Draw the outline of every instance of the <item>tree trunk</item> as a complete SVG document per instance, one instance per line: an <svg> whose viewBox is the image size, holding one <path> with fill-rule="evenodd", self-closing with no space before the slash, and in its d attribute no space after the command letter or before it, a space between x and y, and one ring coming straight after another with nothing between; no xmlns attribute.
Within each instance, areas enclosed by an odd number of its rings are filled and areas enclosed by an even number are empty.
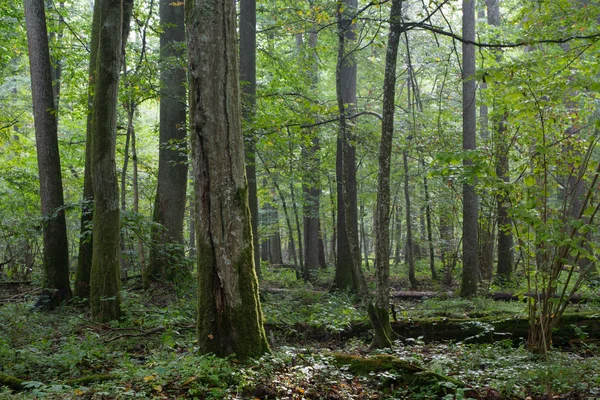
<svg viewBox="0 0 600 400"><path fill-rule="evenodd" d="M93 106L94 99L93 95L96 82L98 49L100 37L101 9L102 2L96 0L93 4L93 14L90 45L90 61L88 71L88 101L86 129L85 163L84 170L84 184L82 200L82 211L80 225L80 233L78 262L75 279L75 295L82 298L90 298L90 280L93 252L93 236L92 227L94 203L94 190L92 182L92 147L94 123ZM123 0L123 34L122 53L124 53L124 46L129 28L129 24L133 10L133 0Z"/></svg>
<svg viewBox="0 0 600 400"><path fill-rule="evenodd" d="M356 39L356 26L353 21L357 8L357 0L338 1L338 7L343 7L344 11L339 15L338 32L340 43L338 50L338 62L336 74L336 86L340 116L340 128L337 141L336 168L338 217L337 222L337 257L334 287L341 289L359 291L362 272L360 270L360 250L358 240L358 224L356 170L356 150L353 144L354 134L353 129L354 121L348 120L347 116L353 114L356 109L357 63L353 53L347 53L345 42L353 43Z"/></svg>
<svg viewBox="0 0 600 400"><path fill-rule="evenodd" d="M302 156L304 174L303 172L302 186L304 198L303 211L304 239L304 251L303 278L310 281L319 267L319 244L320 212L320 200L321 190L319 184L320 178L319 174L320 168L320 162L319 153L320 149L319 138L319 133L317 129L311 129L308 134L310 135L310 144L307 146L303 146ZM313 93L317 92L318 78L318 63L316 45L317 47L318 34L315 29L311 29L308 33L308 54L305 55L308 69L307 76L310 88Z"/></svg>
<svg viewBox="0 0 600 400"><path fill-rule="evenodd" d="M395 228L396 234L395 232L396 239L395 237L396 244L395 242L394 259L394 265L399 265L401 260L401 256L402 238L403 240L402 233L401 219L402 207L395 201L393 202L396 203L394 215L395 215Z"/></svg>
<svg viewBox="0 0 600 400"><path fill-rule="evenodd" d="M282 205L286 221L290 243L290 252L293 259L294 265L298 265L298 262L295 244L294 234L292 226L291 219L289 215L287 204L285 197L277 181L271 172L269 168L261 157L259 153L256 153L260 159L267 173L271 178L276 190Z"/></svg>
<svg viewBox="0 0 600 400"><path fill-rule="evenodd" d="M414 261L415 257L412 221L412 216L410 196L409 179L408 154L407 150L403 150L404 183L405 205L406 211L406 253L405 257L408 268L408 275L410 284L413 289L419 285L415 274L415 263Z"/></svg>
<svg viewBox="0 0 600 400"><path fill-rule="evenodd" d="M242 92L242 104L243 120L248 126L252 126L255 113L256 99L256 0L240 0L240 17L239 35L240 57L240 76ZM248 182L248 191L252 223L253 245L255 249L255 267L260 278L260 255L258 249L259 245L258 226L259 222L255 148L256 144L256 139L253 131L244 129L246 133L245 141L246 149L246 171Z"/></svg>
<svg viewBox="0 0 600 400"><path fill-rule="evenodd" d="M41 204L42 215L44 219L43 228L43 257L45 294L48 308L52 308L64 300L70 299L72 295L69 280L69 253L66 226L59 151L58 146L57 120L55 110L51 67L44 4L43 0L25 0L25 7L33 102Z"/></svg>
<svg viewBox="0 0 600 400"><path fill-rule="evenodd" d="M195 187L198 284L198 344L201 352L224 356L235 353L240 359L262 355L269 350L263 325L263 319L258 292L258 282L255 270L250 209L248 203L248 186L245 173L243 137L241 127L241 108L236 40L236 18L234 2L229 0L197 0L185 2L185 8L189 58L190 90L190 117Z"/></svg>
<svg viewBox="0 0 600 400"><path fill-rule="evenodd" d="M365 214L365 206L363 201L360 206L360 232L362 240L361 240L364 253L365 266L368 271L370 269L368 257L368 239L366 233L364 218Z"/></svg>
<svg viewBox="0 0 600 400"><path fill-rule="evenodd" d="M463 164L467 180L463 185L463 265L461 291L461 297L471 297L477 294L479 264L478 259L478 197L475 191L476 179L470 171L472 160L466 157ZM475 68L475 45L462 43L463 63L463 151L476 150L476 104L475 97L476 91ZM475 42L475 13L474 0L463 0L463 38Z"/></svg>
<svg viewBox="0 0 600 400"><path fill-rule="evenodd" d="M431 205L427 175L428 174L424 174L423 183L425 198L426 225L427 233L427 240L429 252L429 261L431 274L433 280L438 280L437 272L435 266L435 257L433 241L433 232L431 216ZM425 162L422 158L422 166L425 167Z"/></svg>
<svg viewBox="0 0 600 400"><path fill-rule="evenodd" d="M390 30L387 47L385 69L382 117L383 115L381 139L379 150L378 164L379 168L377 183L377 200L375 214L375 260L376 290L374 312L378 318L378 323L374 325L375 334L372 345L376 348L382 348L391 347L392 330L389 319L389 303L390 291L389 272L390 250L390 187L391 155L394 127L396 73L397 56L401 30L401 22L402 0L393 0L390 16Z"/></svg>
<svg viewBox="0 0 600 400"><path fill-rule="evenodd" d="M123 0L98 0L100 4L99 36L96 62L93 109L92 150L92 179L95 203L93 219L93 252L90 281L90 302L93 320L104 322L119 318L120 314L120 289L119 262L120 216L117 178L115 160L116 129L119 76L122 58Z"/></svg>
<svg viewBox="0 0 600 400"><path fill-rule="evenodd" d="M159 158L157 192L154 205L152 237L148 267L145 271L148 276L147 280L163 279L172 280L189 276L190 272L186 269L184 261L183 230L188 175L186 113L186 71L181 63L185 56L182 45L185 39L184 16L183 3L170 0L159 0L159 12L162 30L160 38L161 82L160 111Z"/></svg>

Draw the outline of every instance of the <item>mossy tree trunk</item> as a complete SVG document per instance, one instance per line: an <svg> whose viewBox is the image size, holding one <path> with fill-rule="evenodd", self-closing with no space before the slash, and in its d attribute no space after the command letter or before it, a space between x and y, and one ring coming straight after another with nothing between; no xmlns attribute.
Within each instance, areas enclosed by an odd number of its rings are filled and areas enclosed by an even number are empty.
<svg viewBox="0 0 600 400"><path fill-rule="evenodd" d="M190 96L190 118L195 189L196 225L198 277L198 339L201 352L225 356L235 353L241 359L261 355L269 350L263 325L263 318L259 300L257 277L255 271L247 182L245 173L244 146L241 128L241 109L236 41L236 19L234 2L227 0L193 0L185 3L185 14L188 43Z"/></svg>
<svg viewBox="0 0 600 400"><path fill-rule="evenodd" d="M93 109L92 150L92 160L91 164L93 189L95 204L93 219L93 250L90 281L90 305L93 319L99 321L109 321L120 317L120 215L117 177L115 159L116 129L119 75L122 58L123 0L96 0L101 3L96 11L100 11L98 44L96 58Z"/></svg>
<svg viewBox="0 0 600 400"><path fill-rule="evenodd" d="M376 315L379 327L374 324L375 334L373 347L391 347L392 330L389 320L389 308L390 286L389 278L390 232L390 187L391 153L394 128L396 74L397 55L401 31L400 21L401 15L401 0L393 0L390 17L390 30L387 47L384 82L381 141L379 148L379 169L377 182L377 199L375 217L375 235L376 239L375 254L375 270L377 285L374 308L369 314Z"/></svg>
<svg viewBox="0 0 600 400"><path fill-rule="evenodd" d="M48 306L52 307L72 296L69 280L69 259L63 191L58 143L57 121L52 84L52 75L44 4L43 0L27 0L24 2L30 64L34 117L42 213L44 219L43 226L43 244L44 287L48 290Z"/></svg>
<svg viewBox="0 0 600 400"><path fill-rule="evenodd" d="M160 99L159 160L157 190L154 206L152 237L148 267L145 271L145 285L151 280L162 279L172 280L178 277L182 278L191 273L185 269L184 256L183 232L188 174L186 119L186 71L182 64L185 56L183 44L185 40L184 15L183 3L170 0L160 0L159 11L162 32L160 38L161 82Z"/></svg>
<svg viewBox="0 0 600 400"><path fill-rule="evenodd" d="M92 226L94 203L94 190L92 182L92 143L94 126L93 121L93 109L99 39L100 35L101 9L101 1L94 2L90 46L90 59L88 71L88 109L86 127L86 138L84 172L84 183L82 201L82 210L80 224L80 235L78 257L75 280L75 295L82 298L90 298L90 277L92 265L93 247L93 239ZM126 38L133 10L133 0L123 0L123 32L122 37ZM124 53L124 39L121 45Z"/></svg>

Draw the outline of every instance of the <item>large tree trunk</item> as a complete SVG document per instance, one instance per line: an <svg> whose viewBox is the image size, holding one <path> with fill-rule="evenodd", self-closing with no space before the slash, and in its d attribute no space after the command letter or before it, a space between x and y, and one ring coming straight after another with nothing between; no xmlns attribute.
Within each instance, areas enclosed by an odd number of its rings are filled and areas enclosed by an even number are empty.
<svg viewBox="0 0 600 400"><path fill-rule="evenodd" d="M182 64L184 53L182 45L185 39L184 16L184 4L170 0L160 0L159 10L161 25L163 30L160 37L161 83L160 110L159 159L157 193L154 205L153 221L158 224L153 226L149 263L146 272L148 276L147 281L161 278L171 280L189 275L189 271L185 270L183 236L183 231L188 173L187 163L186 114L186 71Z"/></svg>
<svg viewBox="0 0 600 400"><path fill-rule="evenodd" d="M25 0L25 13L30 64L34 116L42 214L44 219L43 228L43 244L44 286L48 302L47 306L51 308L72 296L69 280L69 258L64 206L57 128L52 81L52 76L44 4L43 0Z"/></svg>
<svg viewBox="0 0 600 400"><path fill-rule="evenodd" d="M467 180L463 185L463 265L461 291L461 296L466 297L474 296L477 292L478 280L478 197L475 191L475 177L468 172L473 161L466 157L463 164L467 175ZM463 151L476 150L476 104L475 97L476 91L475 68L475 45L462 43L463 62ZM475 41L475 11L474 0L463 0L463 39Z"/></svg>
<svg viewBox="0 0 600 400"><path fill-rule="evenodd" d="M123 0L98 0L100 4L99 36L97 49L93 107L92 153L92 179L95 204L93 219L93 252L90 281L90 303L93 320L105 322L120 317L120 276L119 272L120 262L120 217L118 187L115 158L117 108L119 79L122 58Z"/></svg>
<svg viewBox="0 0 600 400"><path fill-rule="evenodd" d="M336 74L336 81L338 101L338 106L340 114L340 128L337 141L336 168L338 217L337 222L337 257L334 287L341 289L348 289L359 291L361 278L360 265L360 252L358 238L357 187L356 178L356 149L352 143L354 136L353 128L354 122L346 117L352 115L356 109L357 65L356 59L352 53L347 53L345 42L353 43L356 39L356 26L353 22L357 7L357 0L338 1L338 6L344 9L339 18L338 28L340 37L342 52L338 52L338 62Z"/></svg>
<svg viewBox="0 0 600 400"><path fill-rule="evenodd" d="M186 25L188 42L190 85L190 117L195 188L198 280L198 343L201 352L224 356L233 354L242 359L261 355L269 350L264 329L254 262L250 209L248 203L248 186L245 173L244 146L241 125L241 108L236 39L236 25L235 2L228 0L193 0L185 3Z"/></svg>
<svg viewBox="0 0 600 400"><path fill-rule="evenodd" d="M397 55L401 31L401 0L393 0L390 17L390 30L387 47L384 82L381 143L379 147L377 197L375 216L375 272L377 285L373 315L377 315L378 321L374 325L375 334L372 346L378 348L391 347L392 330L389 319L389 298L390 292L389 271L390 249L390 231L389 227L390 217L390 187L391 153L394 128L395 98Z"/></svg>
<svg viewBox="0 0 600 400"><path fill-rule="evenodd" d="M242 85L242 110L245 123L251 127L254 118L256 101L256 0L240 0L240 17L239 36L240 56L240 78ZM253 244L255 251L255 269L260 277L260 255L258 249L259 245L258 228L259 223L257 182L256 171L256 158L255 151L256 139L253 131L248 130L245 135L246 153L246 171L248 182L248 192L252 223Z"/></svg>

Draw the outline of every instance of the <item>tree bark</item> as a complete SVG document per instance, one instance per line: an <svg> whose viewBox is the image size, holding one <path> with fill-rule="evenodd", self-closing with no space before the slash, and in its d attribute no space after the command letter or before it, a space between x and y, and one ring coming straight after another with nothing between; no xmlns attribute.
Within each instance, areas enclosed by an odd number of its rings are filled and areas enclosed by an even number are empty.
<svg viewBox="0 0 600 400"><path fill-rule="evenodd" d="M178 278L182 279L190 274L183 261L184 255L184 244L183 231L188 173L186 122L186 71L182 64L185 57L183 46L185 39L184 14L183 3L170 0L160 0L159 12L162 29L160 40L161 79L159 158L157 192L154 205L152 237L148 267L145 271L149 277L145 280L167 279L171 281Z"/></svg>
<svg viewBox="0 0 600 400"><path fill-rule="evenodd" d="M29 54L37 154L40 186L41 210L43 218L43 244L44 286L49 308L56 306L62 301L70 299L72 295L69 280L69 257L64 206L57 127L52 80L52 75L44 4L43 0L25 0L25 13Z"/></svg>
<svg viewBox="0 0 600 400"><path fill-rule="evenodd" d="M302 274L305 280L311 280L319 266L319 255L320 199L321 191L319 184L320 160L319 156L320 144L317 130L313 128L307 132L310 138L310 144L302 148L302 162L303 166L302 187L304 199L303 205L304 259ZM301 35L297 42L300 46L300 53L306 61L308 83L312 92L316 92L318 83L318 62L316 50L318 34L314 28L308 32L308 49L303 48ZM305 54L306 50L310 54Z"/></svg>
<svg viewBox="0 0 600 400"><path fill-rule="evenodd" d="M338 16L338 32L340 43L338 50L338 62L336 74L336 86L340 116L340 127L337 142L336 165L337 195L337 207L338 211L337 226L337 257L334 287L341 289L358 291L361 283L360 258L360 251L358 239L357 185L356 180L356 150L352 142L354 138L353 127L354 121L348 119L347 115L352 115L356 109L357 63L353 53L346 51L346 42L352 44L356 39L356 28L353 18L357 8L357 0L338 1L338 7L343 6L344 11Z"/></svg>
<svg viewBox="0 0 600 400"><path fill-rule="evenodd" d="M463 185L463 264L461 290L461 296L466 297L474 296L477 292L479 267L478 256L478 197L475 191L476 178L469 171L472 161L469 157L465 157L463 164L467 180ZM463 93L463 151L476 150L476 104L475 97L476 91L475 68L475 45L463 43L462 47L463 59L462 63ZM463 23L463 38L475 42L475 9L474 0L463 0L463 13L462 17Z"/></svg>
<svg viewBox="0 0 600 400"><path fill-rule="evenodd" d="M254 118L256 102L256 0L239 0L240 6L239 44L240 48L240 78L242 85L242 104L243 120L250 128ZM256 140L254 132L249 129L244 129L246 150L246 171L248 182L249 203L252 221L253 244L255 251L255 267L260 278L260 263L258 225L259 223L256 160L255 150Z"/></svg>
<svg viewBox="0 0 600 400"><path fill-rule="evenodd" d="M372 346L378 348L391 347L392 330L389 319L389 298L390 292L389 271L390 249L390 187L391 155L394 127L396 73L397 55L401 32L401 22L402 0L393 0L390 16L390 29L387 46L383 92L382 129L378 161L379 170L377 182L377 200L375 214L375 273L377 282L374 309L378 319L378 323L374 325L375 334Z"/></svg>
<svg viewBox="0 0 600 400"><path fill-rule="evenodd" d="M82 298L90 298L90 280L93 252L93 236L92 227L94 203L94 190L92 182L92 143L94 126L93 121L93 108L96 71L101 19L101 2L96 0L93 4L93 14L90 45L90 61L88 71L88 101L86 129L85 163L84 168L84 184L82 200L82 211L80 223L80 232L78 262L75 279L75 295ZM129 24L133 10L133 0L123 0L123 38L129 31ZM122 52L124 55L124 44L127 40L123 39Z"/></svg>
<svg viewBox="0 0 600 400"><path fill-rule="evenodd" d="M406 207L406 252L405 257L408 268L408 275L410 284L413 289L419 285L415 274L415 250L413 233L411 203L410 198L408 156L407 150L403 150L403 157L404 179L405 209Z"/></svg>
<svg viewBox="0 0 600 400"><path fill-rule="evenodd" d="M426 227L427 231L427 238L429 253L429 261L431 274L433 280L437 280L438 278L437 272L435 266L435 257L433 239L433 231L431 215L431 202L428 183L427 174L424 174L423 183L425 198ZM422 166L425 167L425 162L422 158Z"/></svg>
<svg viewBox="0 0 600 400"><path fill-rule="evenodd" d="M93 218L93 251L90 281L90 303L93 320L104 322L119 318L120 314L120 277L119 273L120 261L120 215L117 177L115 159L118 90L121 64L122 60L123 0L98 0L100 4L99 9L100 15L98 45L96 59L93 110L92 149L92 181L95 204Z"/></svg>
<svg viewBox="0 0 600 400"><path fill-rule="evenodd" d="M190 112L196 207L196 224L198 283L198 344L201 352L224 356L235 353L240 359L262 355L269 350L263 325L263 319L258 292L258 282L254 266L251 219L248 201L248 186L245 173L244 146L241 125L241 108L236 39L236 18L234 2L229 0L195 0L184 3L189 55Z"/></svg>

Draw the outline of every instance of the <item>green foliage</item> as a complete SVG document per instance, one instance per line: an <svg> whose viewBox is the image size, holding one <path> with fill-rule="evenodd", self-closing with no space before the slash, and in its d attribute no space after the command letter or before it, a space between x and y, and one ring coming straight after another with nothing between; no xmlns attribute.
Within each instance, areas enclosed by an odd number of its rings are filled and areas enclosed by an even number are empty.
<svg viewBox="0 0 600 400"><path fill-rule="evenodd" d="M348 329L353 322L364 320L365 316L359 309L357 302L351 295L341 292L327 293L308 290L299 290L290 293L274 294L264 294L263 308L267 324L268 323L289 325L292 330L295 324L305 323L309 326L321 328L332 333L337 333Z"/></svg>

